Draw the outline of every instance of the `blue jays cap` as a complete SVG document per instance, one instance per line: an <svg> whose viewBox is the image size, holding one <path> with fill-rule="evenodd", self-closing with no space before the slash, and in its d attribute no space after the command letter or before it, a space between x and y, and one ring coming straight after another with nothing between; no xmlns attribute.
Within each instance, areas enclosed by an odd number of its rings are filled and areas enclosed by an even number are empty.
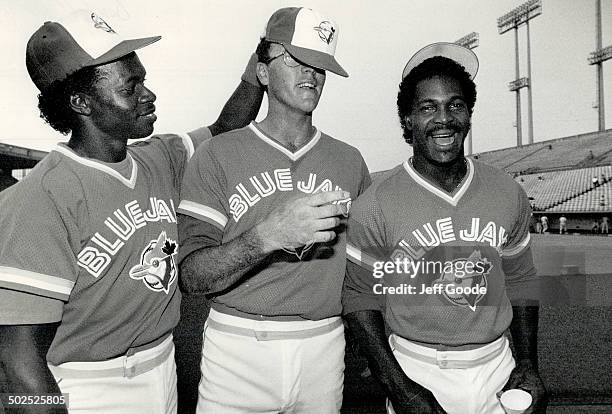
<svg viewBox="0 0 612 414"><path fill-rule="evenodd" d="M63 80L71 74L85 67L101 65L120 58L136 50L160 40L160 36L123 40L106 21L95 13L86 11L78 11L73 13L60 23L56 22L46 22L30 37L26 49L26 64L28 72L32 80L39 90L46 90L53 82Z"/></svg>
<svg viewBox="0 0 612 414"><path fill-rule="evenodd" d="M415 68L426 60L436 56L441 56L452 60L462 66L470 76L470 79L474 79L477 73L479 65L478 58L472 50L454 43L438 42L426 46L421 49L412 56L407 63L402 73L402 80Z"/></svg>
<svg viewBox="0 0 612 414"><path fill-rule="evenodd" d="M338 39L339 29L336 23L329 19L308 8L289 7L277 10L268 21L265 32L265 39L269 41L282 44L293 57L315 68L330 71L344 77L348 77L347 73L339 64L334 57Z"/></svg>

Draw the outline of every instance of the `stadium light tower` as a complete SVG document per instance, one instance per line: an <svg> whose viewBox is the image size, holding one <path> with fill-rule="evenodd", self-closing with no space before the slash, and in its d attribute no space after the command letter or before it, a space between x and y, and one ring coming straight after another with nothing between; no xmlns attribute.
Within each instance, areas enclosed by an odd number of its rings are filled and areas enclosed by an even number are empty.
<svg viewBox="0 0 612 414"><path fill-rule="evenodd" d="M601 0L596 0L596 50L589 55L588 62L592 65L597 65L597 85L598 107L598 131L605 131L605 118L604 95L603 62L612 58L612 45L602 49L602 29L601 24L602 20L601 13Z"/></svg>
<svg viewBox="0 0 612 414"><path fill-rule="evenodd" d="M525 86L528 91L528 144L533 143L533 122L532 99L532 88L533 84L531 75L530 40L529 20L541 14L542 10L541 0L531 0L524 3L497 19L497 24L500 35L514 29L515 35L516 78L515 80L509 83L509 89L516 92L516 106L517 146L522 146L520 90ZM527 38L527 69L528 73L527 77L520 78L518 38L518 29L522 24L526 24Z"/></svg>
<svg viewBox="0 0 612 414"><path fill-rule="evenodd" d="M475 32L472 32L455 41L454 43L463 46L467 48L472 49L476 48L479 44L479 33ZM473 125L472 125L469 132L468 139L468 155L471 155L473 151L473 138L472 133Z"/></svg>

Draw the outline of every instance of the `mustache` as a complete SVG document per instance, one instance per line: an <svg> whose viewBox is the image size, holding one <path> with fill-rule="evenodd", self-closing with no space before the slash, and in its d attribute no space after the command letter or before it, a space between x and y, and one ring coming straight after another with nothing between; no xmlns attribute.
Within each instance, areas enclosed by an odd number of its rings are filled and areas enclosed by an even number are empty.
<svg viewBox="0 0 612 414"><path fill-rule="evenodd" d="M471 122L466 124L462 124L454 120L452 120L443 125L437 124L427 129L426 133L431 134L441 130L451 130L455 132L459 132L468 131L471 127Z"/></svg>

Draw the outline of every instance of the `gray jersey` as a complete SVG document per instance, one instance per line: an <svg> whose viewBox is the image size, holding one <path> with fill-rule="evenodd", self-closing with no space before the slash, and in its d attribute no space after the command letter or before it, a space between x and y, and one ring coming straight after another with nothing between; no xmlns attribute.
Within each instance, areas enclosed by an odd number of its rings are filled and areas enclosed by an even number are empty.
<svg viewBox="0 0 612 414"><path fill-rule="evenodd" d="M293 154L252 124L244 128L214 138L198 149L184 176L179 212L200 220L200 234L217 234L217 245L229 241L258 224L278 205L286 200L318 192L342 189L350 192L353 199L368 186L370 181L368 170L359 152L354 148L317 131L308 143ZM214 298L214 302L248 314L274 316L295 316L316 320L341 314L340 293L345 270L345 234L342 230L337 238L329 243L319 243L292 251L277 251L245 275L242 282ZM187 253L201 246L197 236L184 241ZM210 231L213 226L218 232Z"/></svg>
<svg viewBox="0 0 612 414"><path fill-rule="evenodd" d="M64 145L59 145L22 181L0 195L0 225L4 230L0 236L0 320L2 324L43 323L62 319L48 354L48 361L55 365L72 361L99 361L122 355L131 347L146 347L154 344L172 331L179 318L180 293L177 287L177 265L178 241L175 209L178 199L181 177L188 160L203 137L171 136L157 137L129 146L127 159L119 163L111 164L81 157Z"/></svg>

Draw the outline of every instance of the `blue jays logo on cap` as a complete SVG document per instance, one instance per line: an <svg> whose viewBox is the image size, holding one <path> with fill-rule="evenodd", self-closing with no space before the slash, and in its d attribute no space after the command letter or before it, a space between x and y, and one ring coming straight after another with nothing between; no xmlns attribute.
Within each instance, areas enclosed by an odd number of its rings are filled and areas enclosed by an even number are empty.
<svg viewBox="0 0 612 414"><path fill-rule="evenodd" d="M339 27L331 18L321 15L309 8L288 7L277 10L271 17L266 25L265 38L270 42L282 44L289 54L301 62L318 69L327 70L344 77L348 76L347 72L341 67L334 57L339 35Z"/></svg>
<svg viewBox="0 0 612 414"><path fill-rule="evenodd" d="M105 32L112 33L116 33L108 24L107 22L96 14L95 13L91 13L91 18L94 23L94 27L97 28L104 30Z"/></svg>
<svg viewBox="0 0 612 414"><path fill-rule="evenodd" d="M330 21L322 21L318 27L314 27L313 29L318 32L319 37L325 42L329 45L331 43L335 34L335 29Z"/></svg>

